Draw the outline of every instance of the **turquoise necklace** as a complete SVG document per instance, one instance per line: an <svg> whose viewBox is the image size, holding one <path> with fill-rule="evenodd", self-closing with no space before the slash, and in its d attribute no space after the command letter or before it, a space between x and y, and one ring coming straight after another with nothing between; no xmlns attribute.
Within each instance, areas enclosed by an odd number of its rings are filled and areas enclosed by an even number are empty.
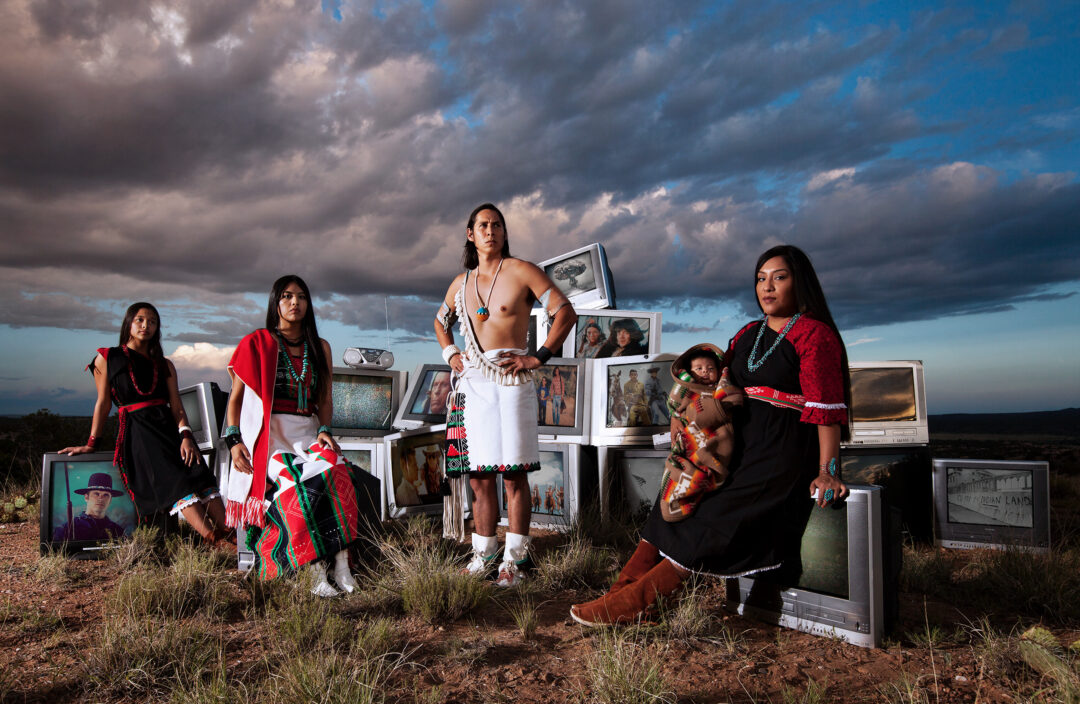
<svg viewBox="0 0 1080 704"><path fill-rule="evenodd" d="M290 378L297 388L297 410L304 411L308 409L309 391L311 377L309 373L310 369L309 347L306 339L303 344L303 351L301 372L297 374L295 367L287 351L285 344L279 345L279 352L285 367Z"/></svg>
<svg viewBox="0 0 1080 704"><path fill-rule="evenodd" d="M779 334L777 338L768 350L756 361L754 359L757 353L764 331L767 326L767 317L762 321L752 349L747 360L747 367L750 372L754 372L760 368L785 337L797 320L801 317L802 313L797 313L790 319Z"/></svg>

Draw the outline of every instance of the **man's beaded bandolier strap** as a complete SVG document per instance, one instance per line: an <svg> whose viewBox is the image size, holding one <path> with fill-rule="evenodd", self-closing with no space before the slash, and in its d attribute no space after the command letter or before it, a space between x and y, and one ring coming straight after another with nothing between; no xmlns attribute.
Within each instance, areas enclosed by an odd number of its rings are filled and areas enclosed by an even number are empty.
<svg viewBox="0 0 1080 704"><path fill-rule="evenodd" d="M800 394L793 394L780 391L769 387L759 386L747 387L744 390L747 397L768 403L774 406L784 408L788 408L801 411L806 405L806 398Z"/></svg>
<svg viewBox="0 0 1080 704"><path fill-rule="evenodd" d="M531 382L533 378L532 372L524 370L517 374L509 373L493 362L482 352L470 319L468 315L461 315L460 319L459 330L465 342L465 351L463 356L486 378L502 386L516 386ZM455 295L455 309L465 311L465 290L468 279L468 271L461 287Z"/></svg>

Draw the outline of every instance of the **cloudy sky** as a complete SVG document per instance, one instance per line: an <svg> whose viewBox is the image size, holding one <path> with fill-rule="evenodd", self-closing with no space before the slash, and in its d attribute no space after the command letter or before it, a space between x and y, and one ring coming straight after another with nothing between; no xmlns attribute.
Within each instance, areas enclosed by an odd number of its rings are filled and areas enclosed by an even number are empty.
<svg viewBox="0 0 1080 704"><path fill-rule="evenodd" d="M924 359L931 412L1044 410L1079 405L1080 287L1080 15L1074 2L836 3L581 1L318 2L185 0L0 0L0 354L0 413L90 413L93 385L82 369L96 347L114 344L124 308L133 300L150 299L162 308L166 351L180 367L182 383L224 378L223 366L236 340L260 324L271 282L282 273L299 272L314 288L321 329L338 358L346 345L391 346L402 369L439 359L430 324L438 299L457 270L466 217L475 204L489 199L505 207L513 254L538 261L596 241L608 250L622 308L663 311L665 352L701 341L723 343L756 311L752 298L753 261L767 246L790 241L813 258L853 359Z"/></svg>

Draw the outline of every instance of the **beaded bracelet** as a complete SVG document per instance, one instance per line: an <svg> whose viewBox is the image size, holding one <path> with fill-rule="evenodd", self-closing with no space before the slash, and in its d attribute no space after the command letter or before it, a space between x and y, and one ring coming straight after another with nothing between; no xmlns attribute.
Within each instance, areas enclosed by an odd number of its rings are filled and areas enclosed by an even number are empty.
<svg viewBox="0 0 1080 704"><path fill-rule="evenodd" d="M820 464L819 467L820 473L828 473L829 476L836 477L838 473L838 465L837 460L834 456L827 464Z"/></svg>
<svg viewBox="0 0 1080 704"><path fill-rule="evenodd" d="M92 449L96 447L99 438L92 434L90 434L86 443L86 445Z"/></svg>
<svg viewBox="0 0 1080 704"><path fill-rule="evenodd" d="M322 425L318 427L317 435L322 435L320 434L325 433L328 435L333 435L331 427L327 425Z"/></svg>
<svg viewBox="0 0 1080 704"><path fill-rule="evenodd" d="M182 435L185 431L190 432L192 430L190 426L185 424L180 426L179 425L178 432Z"/></svg>
<svg viewBox="0 0 1080 704"><path fill-rule="evenodd" d="M445 362L449 364L453 356L461 354L461 350L455 345L451 344L443 348L442 352L442 356Z"/></svg>

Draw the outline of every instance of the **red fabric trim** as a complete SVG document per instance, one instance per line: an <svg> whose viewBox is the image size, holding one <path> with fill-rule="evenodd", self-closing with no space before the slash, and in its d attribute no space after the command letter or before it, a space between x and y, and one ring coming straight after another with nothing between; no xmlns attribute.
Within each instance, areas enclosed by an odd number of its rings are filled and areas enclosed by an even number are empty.
<svg viewBox="0 0 1080 704"><path fill-rule="evenodd" d="M260 329L244 337L235 349L228 368L261 399L263 416L259 433L254 440L252 456L253 476L252 487L241 511L239 506L230 508L234 519L241 520L243 525L252 524L263 526L262 512L266 486L267 468L269 457L269 428L273 405L274 382L279 351L276 339L269 330ZM252 506L257 503L257 512Z"/></svg>
<svg viewBox="0 0 1080 704"><path fill-rule="evenodd" d="M799 378L801 391L807 401L829 405L845 403L842 368L842 346L835 332L826 324L804 315L796 323L785 338L793 345L800 360ZM802 410L801 421L820 425L847 424L847 408L827 409L807 407Z"/></svg>

